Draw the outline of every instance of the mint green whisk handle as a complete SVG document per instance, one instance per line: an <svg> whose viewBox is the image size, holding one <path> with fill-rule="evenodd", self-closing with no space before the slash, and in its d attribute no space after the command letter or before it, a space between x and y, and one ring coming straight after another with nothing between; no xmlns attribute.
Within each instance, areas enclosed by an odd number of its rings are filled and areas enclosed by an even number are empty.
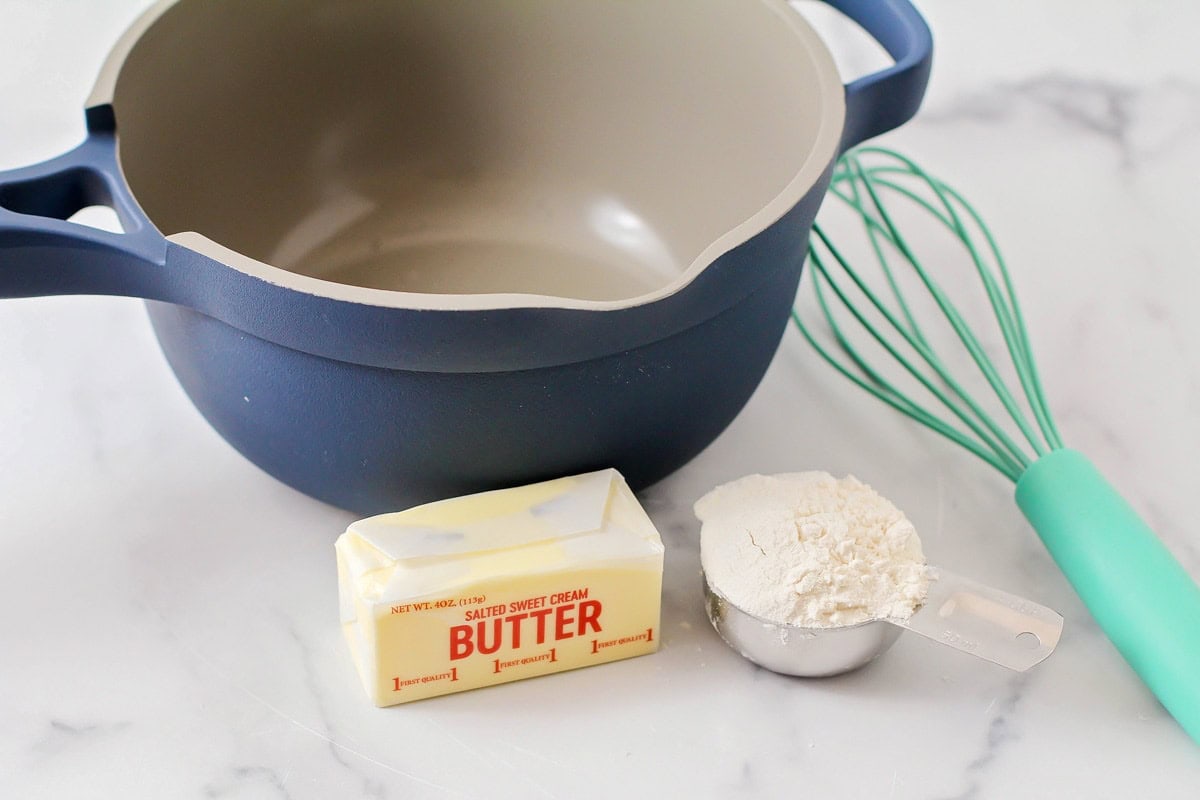
<svg viewBox="0 0 1200 800"><path fill-rule="evenodd" d="M1016 485L1016 502L1103 630L1150 689L1193 739L1200 743L1200 588L1142 519L1081 452L1060 448L1038 459L1021 476Z"/></svg>

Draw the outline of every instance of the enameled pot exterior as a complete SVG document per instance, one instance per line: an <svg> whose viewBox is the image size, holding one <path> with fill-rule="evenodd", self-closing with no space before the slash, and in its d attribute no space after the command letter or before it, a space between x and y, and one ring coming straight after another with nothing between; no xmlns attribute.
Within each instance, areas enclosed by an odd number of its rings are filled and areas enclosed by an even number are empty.
<svg viewBox="0 0 1200 800"><path fill-rule="evenodd" d="M88 109L89 137L78 149L48 163L0 175L0 296L16 297L76 293L132 295L147 298L154 330L183 388L217 432L264 470L309 495L358 512L375 513L447 496L610 466L620 469L636 489L654 482L693 458L727 426L756 388L780 340L795 292L811 225L828 183L832 159L801 199L768 227L714 259L682 289L650 302L600 309L536 305L462 310L390 307L297 290L245 272L161 235L144 216L125 183L117 158L118 121L108 106ZM836 5L874 34L897 59L895 67L847 86L843 148L902 123L917 109L927 79L930 50L928 30L905 0L839 0ZM96 203L114 206L126 232L112 235L63 221L78 209Z"/></svg>
<svg viewBox="0 0 1200 800"><path fill-rule="evenodd" d="M306 494L361 513L375 513L442 498L615 465L635 488L650 485L694 457L732 421L757 386L780 340L801 272L803 246L791 230L813 214L821 195L816 192L783 222L728 256L732 261L773 265L757 289L722 313L669 337L600 357L528 370L485 370L455 373L370 367L306 353L257 338L178 304L151 303L149 313L161 346L185 391L214 428L252 462Z"/></svg>

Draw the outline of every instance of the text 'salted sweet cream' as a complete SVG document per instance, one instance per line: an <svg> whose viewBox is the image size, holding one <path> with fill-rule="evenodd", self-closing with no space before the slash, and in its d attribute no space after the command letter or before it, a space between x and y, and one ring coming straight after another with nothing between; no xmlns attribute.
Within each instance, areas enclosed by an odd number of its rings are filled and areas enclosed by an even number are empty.
<svg viewBox="0 0 1200 800"><path fill-rule="evenodd" d="M657 531L618 471L609 470L447 500L355 522L336 542L342 624L357 668L370 697L381 707L651 653L658 649L663 547Z"/></svg>

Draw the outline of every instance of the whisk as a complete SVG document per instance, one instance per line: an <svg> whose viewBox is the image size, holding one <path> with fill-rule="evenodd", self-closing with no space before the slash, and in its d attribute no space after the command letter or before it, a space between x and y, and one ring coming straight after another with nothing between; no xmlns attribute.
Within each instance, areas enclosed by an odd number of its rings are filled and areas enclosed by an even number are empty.
<svg viewBox="0 0 1200 800"><path fill-rule="evenodd" d="M845 154L836 165L829 193L859 218L877 269L868 272L852 265L818 223L808 250L809 280L815 294L815 322L826 327L825 344L799 312L793 311L793 322L818 353L844 376L894 409L969 450L1015 483L1017 504L1104 631L1143 680L1193 739L1200 743L1200 589L1144 521L1080 452L1065 447L1047 404L1012 281L995 239L975 209L956 191L900 154L877 147L862 147ZM1005 377L951 296L914 254L912 243L902 232L889 203L899 203L940 223L960 244L981 284L1013 369ZM914 290L927 292L979 373L1017 431L995 418L955 375L941 355L913 303ZM849 332L857 327L859 342L875 342L886 357L901 367L902 380L922 393L905 392L891 370L878 368Z"/></svg>

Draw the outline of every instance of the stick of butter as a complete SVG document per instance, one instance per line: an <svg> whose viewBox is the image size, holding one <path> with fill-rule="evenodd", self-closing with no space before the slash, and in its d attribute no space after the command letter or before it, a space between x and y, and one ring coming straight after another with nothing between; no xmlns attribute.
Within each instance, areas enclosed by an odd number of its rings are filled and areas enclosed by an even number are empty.
<svg viewBox="0 0 1200 800"><path fill-rule="evenodd" d="M651 653L658 649L663 551L661 537L620 474L611 469L525 486L450 499L357 521L336 541L342 625L357 669L370 697L379 707Z"/></svg>

